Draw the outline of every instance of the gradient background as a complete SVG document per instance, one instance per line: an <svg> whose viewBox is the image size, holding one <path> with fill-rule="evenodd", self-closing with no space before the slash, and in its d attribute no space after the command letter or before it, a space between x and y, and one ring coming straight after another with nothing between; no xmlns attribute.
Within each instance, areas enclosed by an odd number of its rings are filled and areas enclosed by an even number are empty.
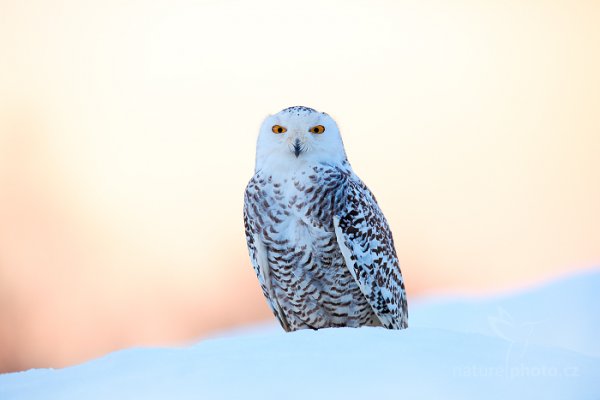
<svg viewBox="0 0 600 400"><path fill-rule="evenodd" d="M262 118L287 106L307 105L329 113L338 120L353 167L374 192L391 224L410 297L441 293L484 294L517 289L600 264L600 3L596 1L293 1L70 1L0 0L0 371L74 364L124 346L184 344L220 329L271 318L247 257L241 213L244 187L253 173L255 140Z"/></svg>

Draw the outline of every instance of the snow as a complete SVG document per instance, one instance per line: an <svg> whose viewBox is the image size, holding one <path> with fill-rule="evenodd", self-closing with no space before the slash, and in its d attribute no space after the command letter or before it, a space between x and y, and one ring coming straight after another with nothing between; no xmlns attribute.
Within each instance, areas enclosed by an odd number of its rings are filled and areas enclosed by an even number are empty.
<svg viewBox="0 0 600 400"><path fill-rule="evenodd" d="M78 366L57 370L47 369L0 375L0 399L253 399L345 398L414 399L600 399L600 301L600 271L566 278L525 292L491 298L439 298L411 304L410 328L404 331L389 331L381 328L331 329L285 333L273 325L230 332L221 337L206 340L188 348L143 348L120 351Z"/></svg>
<svg viewBox="0 0 600 400"><path fill-rule="evenodd" d="M532 343L569 349L600 358L600 271L595 271L564 278L525 292L486 299L430 299L419 304L410 320L411 326L444 328L461 332L471 332L506 338L510 341Z"/></svg>

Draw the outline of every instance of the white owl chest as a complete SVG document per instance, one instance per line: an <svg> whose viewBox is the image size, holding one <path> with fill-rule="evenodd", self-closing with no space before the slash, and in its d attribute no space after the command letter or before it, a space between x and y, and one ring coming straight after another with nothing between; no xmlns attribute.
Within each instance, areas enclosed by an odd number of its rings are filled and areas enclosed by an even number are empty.
<svg viewBox="0 0 600 400"><path fill-rule="evenodd" d="M280 181L274 180L271 189L272 195L268 210L277 217L270 220L271 232L276 239L288 241L290 245L302 245L312 241L316 238L321 238L325 235L333 234L331 200L327 198L331 193L323 191L316 179L310 179L306 173L291 176Z"/></svg>

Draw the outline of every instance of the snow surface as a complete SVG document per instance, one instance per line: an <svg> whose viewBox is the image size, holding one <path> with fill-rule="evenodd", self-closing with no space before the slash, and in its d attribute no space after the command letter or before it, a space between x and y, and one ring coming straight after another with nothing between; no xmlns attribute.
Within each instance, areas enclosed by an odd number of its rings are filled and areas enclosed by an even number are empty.
<svg viewBox="0 0 600 400"><path fill-rule="evenodd" d="M337 398L352 399L600 399L600 270L560 280L526 292L486 299L440 299L411 303L410 328L404 331L390 331L380 328L346 328L284 333L273 325L231 332L222 337L206 340L187 348L144 348L124 350L78 366L57 370L47 369L0 375L0 399L277 399Z"/></svg>

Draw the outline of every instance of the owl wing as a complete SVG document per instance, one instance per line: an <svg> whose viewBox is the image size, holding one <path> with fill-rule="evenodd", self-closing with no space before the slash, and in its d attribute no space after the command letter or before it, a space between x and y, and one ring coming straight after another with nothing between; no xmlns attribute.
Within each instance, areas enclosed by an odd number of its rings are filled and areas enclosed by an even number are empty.
<svg viewBox="0 0 600 400"><path fill-rule="evenodd" d="M357 178L349 176L342 190L340 198L340 205L337 209L334 218L334 225L336 237L347 267L378 318L384 327L391 329L402 329L407 327L408 311L404 284L394 246L392 235L386 220L374 197L367 187Z"/></svg>
<svg viewBox="0 0 600 400"><path fill-rule="evenodd" d="M269 275L268 252L264 244L260 239L254 218L258 218L257 215L258 209L252 206L252 202L248 197L248 189L245 194L244 209L244 222L246 239L252 266L256 274L263 293L271 310L286 332L290 330L289 325L273 291L271 287L271 281Z"/></svg>

